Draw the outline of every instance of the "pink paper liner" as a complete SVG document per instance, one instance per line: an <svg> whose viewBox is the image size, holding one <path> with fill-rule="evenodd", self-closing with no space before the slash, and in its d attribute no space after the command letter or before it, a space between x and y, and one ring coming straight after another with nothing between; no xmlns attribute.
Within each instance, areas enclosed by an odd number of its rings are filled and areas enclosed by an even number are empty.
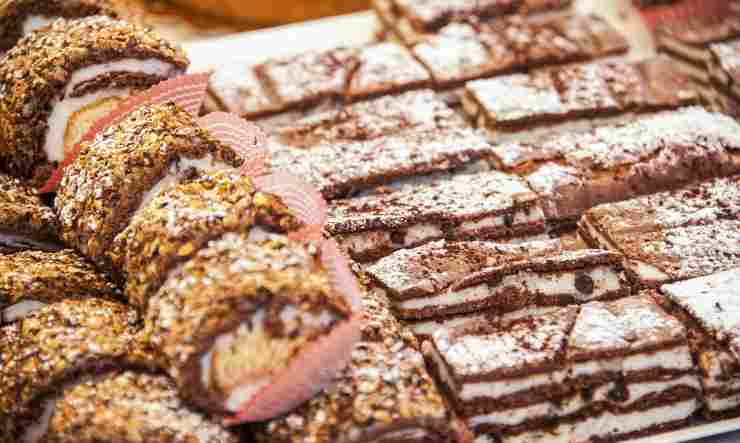
<svg viewBox="0 0 740 443"><path fill-rule="evenodd" d="M79 154L83 143L93 141L96 136L109 126L120 123L132 112L144 105L157 105L169 102L173 102L194 116L198 114L205 96L210 74L206 73L184 75L161 82L145 92L130 97L122 103L106 116L96 121L94 125L86 132L70 154L69 153L40 190L41 193L53 192L63 177L64 169L72 163Z"/></svg>
<svg viewBox="0 0 740 443"><path fill-rule="evenodd" d="M249 400L245 402L238 413L224 420L224 424L228 426L249 422L263 421L277 417L294 409L332 384L336 379L337 373L346 367L350 361L352 352L356 344L361 338L361 315L353 315L350 319L337 326L326 336L318 339L297 354L285 369L275 376L273 383L261 389Z"/></svg>
<svg viewBox="0 0 740 443"><path fill-rule="evenodd" d="M222 112L213 112L199 119L200 126L209 131L212 136L221 142L231 147L239 153L244 160L241 170L243 174L256 177L263 175L267 172L267 164L270 154L266 147L267 140L263 131L256 125L233 114Z"/></svg>
<svg viewBox="0 0 740 443"><path fill-rule="evenodd" d="M354 273L352 272L347 258L340 248L337 242L333 239L326 239L322 242L321 249L321 259L328 272L330 280L335 290L344 296L352 308L356 312L361 312L363 308L362 291Z"/></svg>

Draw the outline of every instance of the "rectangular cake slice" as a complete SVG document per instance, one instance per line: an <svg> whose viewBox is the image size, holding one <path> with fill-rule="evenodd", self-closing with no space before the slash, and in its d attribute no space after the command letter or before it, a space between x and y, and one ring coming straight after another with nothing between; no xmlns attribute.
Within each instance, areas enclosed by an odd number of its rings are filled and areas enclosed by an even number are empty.
<svg viewBox="0 0 740 443"><path fill-rule="evenodd" d="M601 126L589 131L559 134L546 137L538 141L502 143L494 147L498 169L514 172L526 177L530 187L543 198L547 217L552 220L565 222L577 219L585 210L600 204L624 200L638 196L675 188L700 180L740 173L740 125L728 116L708 112L698 106L630 119L625 123Z"/></svg>
<svg viewBox="0 0 740 443"><path fill-rule="evenodd" d="M694 278L740 266L740 175L692 185L679 190L647 196L627 201L600 206L588 211L580 222L579 231L592 247L599 247L623 253L626 257L625 266L631 279L640 287L658 287L664 283Z"/></svg>
<svg viewBox="0 0 740 443"><path fill-rule="evenodd" d="M629 294L629 287L623 273L620 255L598 250L563 251L554 242L533 242L514 245L503 245L490 242L434 242L418 248L399 251L367 267L367 272L378 286L387 292L394 304L395 310L402 319L415 320L438 318L453 314L475 313L485 309L501 313L539 306L555 306L621 297Z"/></svg>
<svg viewBox="0 0 740 443"><path fill-rule="evenodd" d="M574 120L583 119L593 120L627 112L645 112L697 103L698 94L690 88L688 77L673 68L667 58L660 57L636 63L618 62L600 62L583 65L573 65L536 71L530 74L519 74L471 82L466 85L463 100L464 109L471 119L494 135L527 131L540 126L566 125L573 126Z"/></svg>
<svg viewBox="0 0 740 443"><path fill-rule="evenodd" d="M657 296L688 328L691 346L697 363L704 391L704 412L709 419L717 419L740 414L740 350L738 338L740 334L740 320L737 314L740 300L740 268L736 268L707 276L663 286Z"/></svg>
<svg viewBox="0 0 740 443"><path fill-rule="evenodd" d="M209 79L208 94L209 99L206 103L207 111L224 111L236 114L249 119L253 119L267 116L283 110L286 106L284 102L274 96L256 74L252 65L232 62L231 64L221 66L214 69Z"/></svg>
<svg viewBox="0 0 740 443"><path fill-rule="evenodd" d="M412 186L393 192L333 202L330 208L327 228L348 250L354 259L365 261L379 258L401 248L413 247L438 239L491 239L539 234L545 231L544 216L537 197L520 177L495 171L474 174L462 174L426 185Z"/></svg>

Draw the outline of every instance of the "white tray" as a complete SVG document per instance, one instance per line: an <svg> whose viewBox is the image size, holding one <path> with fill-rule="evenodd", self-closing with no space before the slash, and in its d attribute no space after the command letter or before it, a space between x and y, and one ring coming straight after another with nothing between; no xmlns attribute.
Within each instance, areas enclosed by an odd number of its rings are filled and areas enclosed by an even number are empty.
<svg viewBox="0 0 740 443"><path fill-rule="evenodd" d="M372 41L380 26L373 13L365 12L234 35L190 42L184 45L192 61L191 71L202 71L223 64L235 62L257 63L268 58L293 54L309 50L318 50L341 46L361 45ZM576 7L579 12L593 12L601 15L627 35L632 49L628 58L637 59L650 55L652 51L649 37L635 12L629 5L630 0L576 0ZM626 443L740 443L740 418L696 426L677 431L640 439L632 440Z"/></svg>

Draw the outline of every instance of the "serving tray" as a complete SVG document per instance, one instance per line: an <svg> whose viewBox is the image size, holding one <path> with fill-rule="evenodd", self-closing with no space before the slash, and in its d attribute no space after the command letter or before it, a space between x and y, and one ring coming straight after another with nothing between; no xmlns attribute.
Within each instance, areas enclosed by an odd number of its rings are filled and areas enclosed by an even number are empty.
<svg viewBox="0 0 740 443"><path fill-rule="evenodd" d="M309 50L329 49L338 46L350 46L366 44L375 39L381 27L372 11L353 14L250 32L188 42L184 45L192 61L191 70L195 72L205 71L213 67L234 62L257 63L265 59L293 54ZM630 0L576 0L574 8L580 13L595 13L603 17L624 33L630 43L631 49L627 57L634 60L643 58L653 53L651 38L644 27L638 14L631 6ZM627 443L733 443L740 442L740 418L701 424L684 429L645 438L631 440Z"/></svg>

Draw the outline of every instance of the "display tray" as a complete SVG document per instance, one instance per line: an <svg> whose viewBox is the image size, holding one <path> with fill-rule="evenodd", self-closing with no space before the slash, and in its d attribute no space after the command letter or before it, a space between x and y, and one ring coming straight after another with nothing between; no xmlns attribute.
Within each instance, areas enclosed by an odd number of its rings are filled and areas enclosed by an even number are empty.
<svg viewBox="0 0 740 443"><path fill-rule="evenodd" d="M341 46L365 45L375 39L381 26L372 12L354 14L221 37L188 42L184 45L191 59L193 72L204 71L219 65L235 62L257 63L268 58L289 55L308 50L318 50ZM627 0L577 0L575 7L578 12L599 14L622 31L630 42L631 50L627 57L631 59L641 59L653 53L651 38L642 24L640 17ZM740 418L708 423L698 423L692 427L645 438L629 440L629 443L681 443L685 442L708 443L729 443L740 442Z"/></svg>

